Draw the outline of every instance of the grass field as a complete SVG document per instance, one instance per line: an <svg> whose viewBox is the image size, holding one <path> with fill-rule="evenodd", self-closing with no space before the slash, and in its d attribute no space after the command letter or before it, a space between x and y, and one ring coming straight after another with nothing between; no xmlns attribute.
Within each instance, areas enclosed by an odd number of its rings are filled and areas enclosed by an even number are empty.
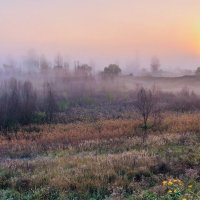
<svg viewBox="0 0 200 200"><path fill-rule="evenodd" d="M200 199L200 113L177 114L171 113L165 113L162 118L162 122L148 131L148 136L143 144L141 136L143 131L139 128L140 120L127 120L123 119L98 121L91 123L61 124L41 125L31 125L23 128L17 133L10 133L0 138L0 199L25 200L31 199L34 200L47 199L56 200L74 199L81 200L88 199L92 200L97 199L120 199L135 200L150 199L148 200L165 199L173 200L180 199Z"/></svg>

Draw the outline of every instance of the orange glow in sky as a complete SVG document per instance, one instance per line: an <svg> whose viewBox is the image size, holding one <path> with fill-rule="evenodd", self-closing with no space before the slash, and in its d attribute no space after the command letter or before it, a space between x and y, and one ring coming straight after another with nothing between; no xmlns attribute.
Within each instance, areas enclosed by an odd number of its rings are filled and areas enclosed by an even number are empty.
<svg viewBox="0 0 200 200"><path fill-rule="evenodd" d="M151 56L156 55L167 59L171 56L182 55L190 55L189 59L191 62L194 56L200 55L200 25L198 24L200 19L200 0L170 0L166 1L156 0L81 0L11 0L2 0L0 4L0 54L4 54L13 53L33 48L43 52L66 52L66 54L76 56L84 54L88 56L100 55L104 55L117 58L123 56L129 57L134 55L137 50L143 55ZM177 60L177 63L181 61Z"/></svg>
<svg viewBox="0 0 200 200"><path fill-rule="evenodd" d="M194 35L194 41L196 41L195 44L197 54L200 55L200 24L195 24L197 25L193 27L195 27L194 33L195 37Z"/></svg>

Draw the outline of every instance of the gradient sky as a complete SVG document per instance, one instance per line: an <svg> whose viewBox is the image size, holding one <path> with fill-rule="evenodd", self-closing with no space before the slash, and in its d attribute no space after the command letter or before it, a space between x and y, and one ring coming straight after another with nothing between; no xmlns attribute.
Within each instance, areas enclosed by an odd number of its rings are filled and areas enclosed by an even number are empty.
<svg viewBox="0 0 200 200"><path fill-rule="evenodd" d="M0 0L0 56L24 54L28 49L33 48L39 52L51 55L55 54L59 52L71 59L79 58L86 61L94 60L98 63L105 62L117 62L122 63L134 61L135 57L139 60L144 67L149 63L152 56L159 57L164 67L171 67L194 68L200 65L200 0L102 0Z"/></svg>

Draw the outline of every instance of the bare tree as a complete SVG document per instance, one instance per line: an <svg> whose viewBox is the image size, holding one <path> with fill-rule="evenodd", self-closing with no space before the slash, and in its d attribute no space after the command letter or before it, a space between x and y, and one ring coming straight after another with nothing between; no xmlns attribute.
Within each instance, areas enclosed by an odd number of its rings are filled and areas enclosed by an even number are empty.
<svg viewBox="0 0 200 200"><path fill-rule="evenodd" d="M21 118L20 120L22 124L26 124L30 123L33 118L34 113L36 109L36 101L37 97L36 93L33 88L32 83L29 81L25 81L22 87L21 96L22 94L21 101Z"/></svg>
<svg viewBox="0 0 200 200"><path fill-rule="evenodd" d="M19 84L16 79L12 78L14 79L11 79L9 83L10 93L8 103L9 103L8 112L9 125L13 125L18 123L18 119L20 114L20 99L19 88Z"/></svg>
<svg viewBox="0 0 200 200"><path fill-rule="evenodd" d="M25 83L20 82L13 78L4 84L1 92L0 99L0 123L1 129L12 129L16 127L20 124L27 124L32 122L33 116L35 112L36 106L36 94L34 90L33 89L31 82L27 81L23 82Z"/></svg>
<svg viewBox="0 0 200 200"><path fill-rule="evenodd" d="M46 96L44 100L45 108L46 118L47 122L52 122L54 119L55 112L57 111L57 106L55 96L55 94L53 90L51 85L48 83L47 82L45 89Z"/></svg>
<svg viewBox="0 0 200 200"><path fill-rule="evenodd" d="M20 85L15 78L13 78L8 81L10 82L5 82L5 84L4 84L1 92L0 103L0 121L1 129L11 130L12 128L14 131L15 127L17 129L19 121L21 111L20 108L20 89L19 91Z"/></svg>
<svg viewBox="0 0 200 200"><path fill-rule="evenodd" d="M143 124L142 128L144 129L143 140L144 141L146 137L147 133L148 125L148 120L151 115L155 112L157 103L157 99L156 96L155 91L149 90L142 88L138 91L136 100L135 105L135 106L139 114L142 116L143 120Z"/></svg>

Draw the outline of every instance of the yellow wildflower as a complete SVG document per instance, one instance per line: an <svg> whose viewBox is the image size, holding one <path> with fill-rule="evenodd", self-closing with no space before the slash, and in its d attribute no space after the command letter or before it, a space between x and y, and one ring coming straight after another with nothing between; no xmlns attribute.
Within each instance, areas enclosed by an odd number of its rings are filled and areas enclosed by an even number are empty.
<svg viewBox="0 0 200 200"><path fill-rule="evenodd" d="M173 182L170 180L168 183L168 185L173 185Z"/></svg>
<svg viewBox="0 0 200 200"><path fill-rule="evenodd" d="M188 200L185 198L185 197L181 199L183 200Z"/></svg>
<svg viewBox="0 0 200 200"><path fill-rule="evenodd" d="M182 183L182 181L178 179L174 179L174 183Z"/></svg>
<svg viewBox="0 0 200 200"><path fill-rule="evenodd" d="M172 190L169 190L168 193L172 193Z"/></svg>
<svg viewBox="0 0 200 200"><path fill-rule="evenodd" d="M189 185L188 188L192 188L192 185Z"/></svg>
<svg viewBox="0 0 200 200"><path fill-rule="evenodd" d="M165 185L167 184L167 181L163 181L162 184Z"/></svg>

